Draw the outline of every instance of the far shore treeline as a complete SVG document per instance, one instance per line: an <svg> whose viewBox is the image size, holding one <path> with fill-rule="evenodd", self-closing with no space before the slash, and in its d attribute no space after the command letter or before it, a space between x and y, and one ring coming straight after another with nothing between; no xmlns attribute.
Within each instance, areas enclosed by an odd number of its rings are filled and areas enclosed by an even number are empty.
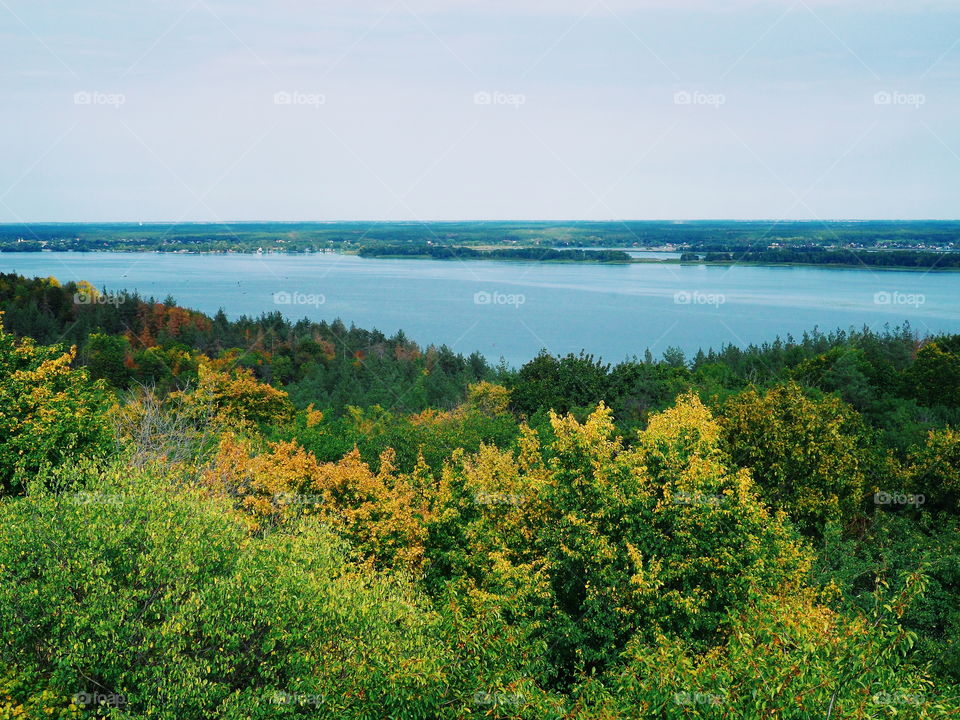
<svg viewBox="0 0 960 720"><path fill-rule="evenodd" d="M630 256L623 251L613 250L552 249L539 247L490 249L480 250L467 247L454 247L430 245L380 245L361 248L358 254L362 257L423 257L446 260L488 259L495 260L558 261L587 262L631 262Z"/></svg>
<svg viewBox="0 0 960 720"><path fill-rule="evenodd" d="M291 253L331 251L357 253L365 257L406 257L548 261L644 262L648 259L623 255L624 250L651 249L668 250L683 254L685 262L774 263L939 269L960 268L960 221L687 221L527 222L438 222L208 223L0 224L0 252L79 251L238 252L274 252Z"/></svg>

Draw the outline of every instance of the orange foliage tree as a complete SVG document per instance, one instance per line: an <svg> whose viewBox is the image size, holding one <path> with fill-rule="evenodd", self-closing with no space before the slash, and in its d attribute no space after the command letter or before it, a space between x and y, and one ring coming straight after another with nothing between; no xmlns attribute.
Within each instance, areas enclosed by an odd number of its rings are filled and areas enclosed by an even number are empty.
<svg viewBox="0 0 960 720"><path fill-rule="evenodd" d="M318 463L315 457L294 441L269 443L267 451L256 453L252 442L227 432L222 438L215 459L202 475L203 484L213 493L234 499L235 506L246 515L251 531L261 531L269 527L288 523L305 515L316 517L350 542L360 555L377 566L418 567L422 561L426 539L426 522L430 515L426 490L430 470L422 463L409 475L395 472L392 449L381 455L379 472L373 472L356 449L336 463Z"/></svg>

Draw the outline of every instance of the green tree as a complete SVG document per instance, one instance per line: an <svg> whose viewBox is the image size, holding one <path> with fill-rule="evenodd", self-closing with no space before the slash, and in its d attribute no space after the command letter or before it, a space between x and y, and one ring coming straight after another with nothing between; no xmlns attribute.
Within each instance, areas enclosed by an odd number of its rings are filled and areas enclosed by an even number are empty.
<svg viewBox="0 0 960 720"><path fill-rule="evenodd" d="M750 468L766 502L775 508L783 510L806 532L819 532L828 521L847 522L858 513L865 496L870 458L866 432L860 416L842 400L830 396L813 400L795 383L775 387L762 394L753 388L731 398L723 409L721 421L730 455L736 465Z"/></svg>
<svg viewBox="0 0 960 720"><path fill-rule="evenodd" d="M951 336L926 343L917 352L916 359L907 372L906 381L910 394L923 404L930 407L941 405L952 407L960 407L960 340L960 336Z"/></svg>
<svg viewBox="0 0 960 720"><path fill-rule="evenodd" d="M955 515L960 514L960 432L949 427L929 432L926 441L922 446L912 449L909 455L909 471L913 494L924 496L924 507L930 509L945 510Z"/></svg>
<svg viewBox="0 0 960 720"><path fill-rule="evenodd" d="M81 354L92 378L105 380L115 387L122 388L128 385L132 377L132 354L129 342L122 336L113 336L100 333L94 333L89 336Z"/></svg>
<svg viewBox="0 0 960 720"><path fill-rule="evenodd" d="M570 354L558 359L544 351L535 358L521 367L511 390L512 405L516 410L529 416L540 410L551 410L564 413L576 408L592 407L607 397L609 386L609 366L589 355L582 353L578 355Z"/></svg>

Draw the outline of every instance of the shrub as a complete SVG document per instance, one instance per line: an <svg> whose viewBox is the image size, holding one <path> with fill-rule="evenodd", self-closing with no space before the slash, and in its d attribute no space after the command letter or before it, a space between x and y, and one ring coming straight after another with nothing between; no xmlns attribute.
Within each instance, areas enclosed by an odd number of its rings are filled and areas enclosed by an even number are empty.
<svg viewBox="0 0 960 720"><path fill-rule="evenodd" d="M341 718L401 717L417 719L461 716L477 693L526 685L501 623L457 619L456 611L439 613L429 608L404 579L358 569L346 561L340 542L324 527L308 522L291 531L252 539L230 509L194 490L170 491L166 480L118 467L105 477L76 485L77 492L56 496L43 491L0 503L0 659L33 687L12 683L3 686L17 704L42 695L67 703L77 692L108 699L117 717L194 718L278 718L308 713Z"/></svg>
<svg viewBox="0 0 960 720"><path fill-rule="evenodd" d="M898 618L906 597L877 597L881 602L871 614L846 617L820 604L810 591L800 594L753 599L731 612L730 633L725 642L703 654L679 640L663 637L655 644L635 642L626 651L627 664L604 689L608 694L601 711L585 713L585 717L655 717L667 720L694 718L716 720L739 720L745 718L776 718L780 720L806 720L810 718L874 718L889 717L932 720L960 714L958 700L935 690L930 678L905 660L916 637L899 626ZM918 591L916 576L908 583L906 595Z"/></svg>

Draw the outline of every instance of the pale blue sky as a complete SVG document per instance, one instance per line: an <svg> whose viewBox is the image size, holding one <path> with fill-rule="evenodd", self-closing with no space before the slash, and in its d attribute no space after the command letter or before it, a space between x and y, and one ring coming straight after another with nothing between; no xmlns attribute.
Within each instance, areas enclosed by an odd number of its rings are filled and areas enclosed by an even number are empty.
<svg viewBox="0 0 960 720"><path fill-rule="evenodd" d="M590 219L707 218L957 218L960 184L960 1L874 0L586 0L411 0L352 2L209 0L98 0L94 2L0 0L0 222L102 220Z"/></svg>

